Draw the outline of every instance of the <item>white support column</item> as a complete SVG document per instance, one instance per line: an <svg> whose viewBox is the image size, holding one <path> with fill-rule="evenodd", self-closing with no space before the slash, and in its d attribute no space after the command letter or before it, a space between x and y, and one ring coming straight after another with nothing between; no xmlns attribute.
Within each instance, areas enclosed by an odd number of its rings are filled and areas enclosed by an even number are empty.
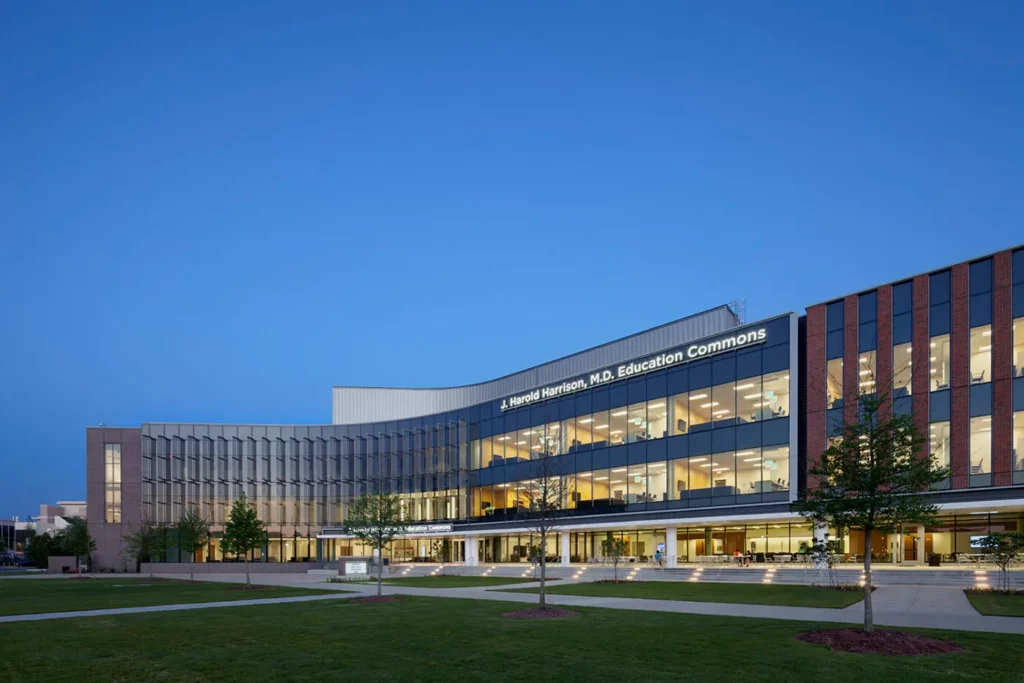
<svg viewBox="0 0 1024 683"><path fill-rule="evenodd" d="M827 539L828 533L828 528L826 524L816 523L813 527L812 533L813 539L819 542L823 542Z"/></svg>
<svg viewBox="0 0 1024 683"><path fill-rule="evenodd" d="M677 568L677 527L667 527L666 532L665 561L664 567L668 568Z"/></svg>
<svg viewBox="0 0 1024 683"><path fill-rule="evenodd" d="M478 556L478 536L467 536L465 539L465 566L470 567L478 566L479 561Z"/></svg>
<svg viewBox="0 0 1024 683"><path fill-rule="evenodd" d="M570 567L570 533L566 531L563 531L559 533L560 539L560 563L562 567Z"/></svg>
<svg viewBox="0 0 1024 683"><path fill-rule="evenodd" d="M922 524L917 527L917 535L916 558L917 564L921 565L925 564L926 559L925 552L925 528Z"/></svg>

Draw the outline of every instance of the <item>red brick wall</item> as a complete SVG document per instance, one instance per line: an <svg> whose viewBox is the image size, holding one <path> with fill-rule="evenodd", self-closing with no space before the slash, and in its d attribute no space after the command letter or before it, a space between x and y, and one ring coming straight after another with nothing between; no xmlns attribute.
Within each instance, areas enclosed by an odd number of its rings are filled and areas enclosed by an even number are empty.
<svg viewBox="0 0 1024 683"><path fill-rule="evenodd" d="M994 486L1012 485L1011 441L1012 427L1012 379L1011 375L1012 355L1012 253L1004 250L993 257L993 276L994 294L992 341L993 417L992 421L993 457L992 467Z"/></svg>
<svg viewBox="0 0 1024 683"><path fill-rule="evenodd" d="M807 410L805 443L808 470L813 467L826 445L826 305L822 304L807 308L806 331L806 370L805 385ZM806 484L809 488L815 485L816 481L809 476Z"/></svg>
<svg viewBox="0 0 1024 683"><path fill-rule="evenodd" d="M882 416L885 417L891 414L892 403L891 399L893 370L892 361L892 285L885 285L877 288L877 323L876 366L876 388L878 395L885 397L881 410Z"/></svg>
<svg viewBox="0 0 1024 683"><path fill-rule="evenodd" d="M914 277L912 288L913 292L912 372L912 399L914 419L916 425L923 434L928 432L929 414L930 362L929 305L929 278L926 274Z"/></svg>
<svg viewBox="0 0 1024 683"><path fill-rule="evenodd" d="M843 367L844 420L846 424L853 424L857 419L859 390L858 329L858 309L859 299L857 294L846 296L844 302L844 356Z"/></svg>
<svg viewBox="0 0 1024 683"><path fill-rule="evenodd" d="M951 335L951 422L950 426L952 483L952 489L969 488L969 355L970 334L969 323L969 264L958 264L952 268Z"/></svg>

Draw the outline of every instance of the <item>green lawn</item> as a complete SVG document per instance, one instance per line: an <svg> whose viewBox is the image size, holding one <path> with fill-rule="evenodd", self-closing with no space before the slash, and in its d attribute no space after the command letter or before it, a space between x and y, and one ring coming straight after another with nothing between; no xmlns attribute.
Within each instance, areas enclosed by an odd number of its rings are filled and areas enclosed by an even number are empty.
<svg viewBox="0 0 1024 683"><path fill-rule="evenodd" d="M404 577L384 578L383 583L393 585L399 585L409 587L434 588L448 588L494 586L507 585L532 582L534 579L514 577L438 575L434 576ZM375 581L365 583L376 583Z"/></svg>
<svg viewBox="0 0 1024 683"><path fill-rule="evenodd" d="M314 594L329 591L284 587L270 587L258 590L233 590L238 584L214 583L190 583L179 581L119 577L98 579L28 579L0 581L0 615L72 611L121 607L279 597Z"/></svg>
<svg viewBox="0 0 1024 683"><path fill-rule="evenodd" d="M596 582L547 586L546 593L555 594L671 600L807 607L842 608L860 602L862 597L859 592L834 590L808 586L725 583L706 583L665 581L634 582L616 584ZM519 592L540 592L535 588L525 589L510 589Z"/></svg>
<svg viewBox="0 0 1024 683"><path fill-rule="evenodd" d="M993 593L973 592L966 592L966 596L977 611L984 615L991 616L1024 617L1024 595L1002 595Z"/></svg>
<svg viewBox="0 0 1024 683"><path fill-rule="evenodd" d="M522 604L406 596L400 603L350 604L341 600L0 625L0 680L64 682L159 680L164 683L180 681L324 680L343 681L425 680L434 681L622 681L711 680L772 681L804 680L815 672L826 672L829 683L871 680L1020 680L1020 658L1006 653L1019 651L1020 636L933 631L929 634L961 642L965 651L950 655L905 658L833 653L827 648L798 642L793 635L816 626L810 623L584 608L578 618L546 621L501 619L500 612L523 608Z"/></svg>

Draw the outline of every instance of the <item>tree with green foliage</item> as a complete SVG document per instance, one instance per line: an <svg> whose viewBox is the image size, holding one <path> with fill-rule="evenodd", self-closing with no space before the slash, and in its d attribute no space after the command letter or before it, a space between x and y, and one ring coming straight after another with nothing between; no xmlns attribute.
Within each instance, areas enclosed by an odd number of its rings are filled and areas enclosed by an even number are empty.
<svg viewBox="0 0 1024 683"><path fill-rule="evenodd" d="M265 523L259 519L255 507L249 503L244 492L241 497L234 502L224 529L221 545L223 552L242 556L245 562L246 580L247 587L251 586L249 567L249 553L258 548L262 548L269 540Z"/></svg>
<svg viewBox="0 0 1024 683"><path fill-rule="evenodd" d="M137 565L144 561L149 563L149 577L153 579L153 563L165 554L168 546L167 529L148 520L143 520L139 526L124 538L124 553L135 561Z"/></svg>
<svg viewBox="0 0 1024 683"><path fill-rule="evenodd" d="M96 544L89 533L86 520L77 516L67 518L68 525L61 531L59 537L61 548L65 554L74 556L78 562L84 556L88 568L91 569L91 553L96 550Z"/></svg>
<svg viewBox="0 0 1024 683"><path fill-rule="evenodd" d="M51 555L58 554L60 550L59 540L47 533L35 535L26 549L26 555L35 567L42 569L46 569L48 565L48 559Z"/></svg>
<svg viewBox="0 0 1024 683"><path fill-rule="evenodd" d="M924 449L927 439L917 427L911 415L882 412L884 398L873 395L862 395L860 399L860 415L856 422L844 426L819 458L808 464L808 487L794 507L801 515L815 524L863 531L865 540L864 567L864 631L873 632L871 556L873 532L894 533L906 525L933 524L938 507L925 496L933 486L950 476Z"/></svg>
<svg viewBox="0 0 1024 683"><path fill-rule="evenodd" d="M208 543L211 535L210 528L210 522L198 512L194 506L187 506L181 515L175 528L177 533L177 543L179 548L188 554L190 567L190 581L194 581L194 564L195 554Z"/></svg>
<svg viewBox="0 0 1024 683"><path fill-rule="evenodd" d="M1020 556L1024 551L1024 532L1016 531L1012 532L1000 532L988 534L979 540L979 545L999 568L1001 573L1000 588L1007 591L1011 590L1011 576L1009 570L1011 565L1015 562L1020 561Z"/></svg>
<svg viewBox="0 0 1024 683"><path fill-rule="evenodd" d="M406 530L408 524L402 519L400 497L396 494L381 492L372 492L363 495L354 500L350 506L343 526L345 534L354 536L370 547L376 552L377 576L377 596L382 595L383 551L395 538ZM374 488L379 488L379 483Z"/></svg>
<svg viewBox="0 0 1024 683"><path fill-rule="evenodd" d="M602 541L601 545L604 556L612 561L614 582L618 582L618 567L622 558L628 553L628 546L626 541L621 538L615 538L609 533L608 537Z"/></svg>

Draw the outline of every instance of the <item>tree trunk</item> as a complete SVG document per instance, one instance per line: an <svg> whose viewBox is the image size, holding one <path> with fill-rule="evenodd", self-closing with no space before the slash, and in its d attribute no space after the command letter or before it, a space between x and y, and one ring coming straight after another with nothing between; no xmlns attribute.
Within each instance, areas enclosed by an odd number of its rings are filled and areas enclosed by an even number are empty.
<svg viewBox="0 0 1024 683"><path fill-rule="evenodd" d="M150 567L149 576L152 581L153 578L153 562L151 558L149 561Z"/></svg>
<svg viewBox="0 0 1024 683"><path fill-rule="evenodd" d="M382 596L382 578L383 568L382 553L378 550L378 558L377 583L377 596L380 597Z"/></svg>
<svg viewBox="0 0 1024 683"><path fill-rule="evenodd" d="M190 559L190 583L194 583L194 565L193 567L194 554Z"/></svg>
<svg viewBox="0 0 1024 683"><path fill-rule="evenodd" d="M541 540L540 567L540 585L539 602L541 609L546 609L546 595L545 591L546 569L546 537L542 535Z"/></svg>
<svg viewBox="0 0 1024 683"><path fill-rule="evenodd" d="M246 575L246 586L251 588L251 583L250 579L249 568L248 553L243 555L244 560Z"/></svg>
<svg viewBox="0 0 1024 683"><path fill-rule="evenodd" d="M863 588L864 598L864 631L868 633L873 632L872 584L871 567L871 532L865 529L865 555L864 560L865 576L865 580Z"/></svg>

